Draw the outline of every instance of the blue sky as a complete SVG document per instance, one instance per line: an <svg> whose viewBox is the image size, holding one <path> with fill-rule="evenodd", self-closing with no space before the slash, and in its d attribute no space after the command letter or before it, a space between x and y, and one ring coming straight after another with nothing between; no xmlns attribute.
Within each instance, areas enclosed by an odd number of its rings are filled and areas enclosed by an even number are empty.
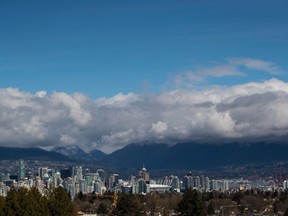
<svg viewBox="0 0 288 216"><path fill-rule="evenodd" d="M131 92L140 93L144 91L161 92L175 87L172 80L175 76L190 71L227 64L231 58L237 58L256 59L272 63L283 72L288 68L287 60L288 52L288 4L286 0L273 1L261 0L251 1L199 0L135 1L92 0L80 1L71 0L63 1L38 1L34 0L26 1L2 1L0 3L0 88L14 87L30 93L45 89L49 93L56 91L62 91L68 93L81 92L93 98L110 97L120 92L127 93ZM274 77L287 81L286 73L276 74L264 73L243 68L246 76L205 77L205 85L232 85L245 82L266 80Z"/></svg>
<svg viewBox="0 0 288 216"><path fill-rule="evenodd" d="M57 146L77 146L86 151L97 149L110 153L128 144L148 142L174 144L178 142L224 143L233 141L242 142L253 142L261 140L266 142L287 141L288 133L288 78L287 73L288 39L288 0L243 0L239 1L227 0L138 0L61 0L57 1L47 0L0 0L0 146L37 147L51 149Z"/></svg>

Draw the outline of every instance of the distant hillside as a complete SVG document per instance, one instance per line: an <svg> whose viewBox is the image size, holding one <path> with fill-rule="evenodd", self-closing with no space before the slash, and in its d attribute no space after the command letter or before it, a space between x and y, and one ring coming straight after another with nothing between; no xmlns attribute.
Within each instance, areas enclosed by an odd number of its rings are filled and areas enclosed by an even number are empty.
<svg viewBox="0 0 288 216"><path fill-rule="evenodd" d="M88 153L87 153L78 147L76 146L69 146L65 147L55 147L52 151L66 156L74 160L96 160L98 161L102 159L107 156L106 154L99 150L94 150Z"/></svg>
<svg viewBox="0 0 288 216"><path fill-rule="evenodd" d="M267 144L263 143L249 144L251 143L242 144L234 143L218 145L213 145L193 143L182 143L171 146L164 144L144 144L131 144L108 155L98 150L88 153L74 147L53 149L59 152L47 151L37 148L14 148L0 147L0 160L17 160L21 158L27 160L44 160L59 161L92 160L97 161L97 164L107 168L134 169L138 170L144 165L151 170L169 169L180 170L199 169L214 168L224 166L235 166L244 165L252 163L257 164L261 163L264 164L280 161L288 161L288 144L282 143Z"/></svg>
<svg viewBox="0 0 288 216"><path fill-rule="evenodd" d="M158 168L158 164L163 156L162 155L169 147L168 145L164 144L130 144L121 149L114 152L108 155L102 160L106 165L114 167L140 168L144 165L148 167L151 167Z"/></svg>
<svg viewBox="0 0 288 216"><path fill-rule="evenodd" d="M16 160L20 159L29 160L35 160L64 161L70 161L72 160L65 156L58 153L54 152L47 151L39 148L20 148L4 147L0 147L0 160Z"/></svg>
<svg viewBox="0 0 288 216"><path fill-rule="evenodd" d="M235 143L219 145L212 145L192 143L182 143L169 147L163 144L138 145L134 144L129 145L119 150L114 152L102 160L108 165L116 167L124 167L139 168L144 164L151 169L201 169L218 167L222 166L241 165L252 163L269 163L277 161L288 161L288 144L267 144L263 143L251 144L239 144Z"/></svg>
<svg viewBox="0 0 288 216"><path fill-rule="evenodd" d="M103 152L99 150L94 150L89 153L90 158L96 160L101 160L103 159L108 155Z"/></svg>

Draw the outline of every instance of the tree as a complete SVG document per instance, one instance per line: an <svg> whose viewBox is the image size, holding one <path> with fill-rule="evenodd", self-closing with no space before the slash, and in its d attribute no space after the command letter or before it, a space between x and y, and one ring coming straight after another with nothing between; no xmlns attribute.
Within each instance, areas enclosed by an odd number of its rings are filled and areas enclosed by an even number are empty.
<svg viewBox="0 0 288 216"><path fill-rule="evenodd" d="M14 189L10 189L12 190L8 191L5 201L5 207L4 209L5 215L10 216L15 215L19 215L19 213L20 205L18 199L18 194L16 190Z"/></svg>
<svg viewBox="0 0 288 216"><path fill-rule="evenodd" d="M288 206L285 211L284 216L288 216Z"/></svg>
<svg viewBox="0 0 288 216"><path fill-rule="evenodd" d="M161 204L159 203L160 199L159 194L155 193L150 193L145 196L145 201L146 205L145 206L145 210L148 212L150 212L150 216L154 216L156 212L157 206Z"/></svg>
<svg viewBox="0 0 288 216"><path fill-rule="evenodd" d="M178 204L177 210L175 210L181 214L179 215L186 216L204 216L206 215L205 210L205 206L203 201L199 193L195 190L189 189L184 193L183 198Z"/></svg>
<svg viewBox="0 0 288 216"><path fill-rule="evenodd" d="M82 191L80 191L78 195L79 200L82 201L83 201L84 197L84 195Z"/></svg>
<svg viewBox="0 0 288 216"><path fill-rule="evenodd" d="M1 196L0 197L0 216L5 216L5 211L4 213L5 205L5 198Z"/></svg>
<svg viewBox="0 0 288 216"><path fill-rule="evenodd" d="M52 191L49 192L47 198L48 196L48 206L50 214L51 215L56 216L71 216L76 215L76 213L72 202L71 199L66 191L61 187L57 187Z"/></svg>
<svg viewBox="0 0 288 216"><path fill-rule="evenodd" d="M138 216L143 215L143 208L139 200L139 198L134 195L121 195L118 199L118 200L116 208L112 211L112 215L115 216Z"/></svg>
<svg viewBox="0 0 288 216"><path fill-rule="evenodd" d="M23 187L20 187L17 192L17 200L19 208L17 209L16 214L17 215L26 216L30 216L29 212L25 211L27 210L25 209L32 208L31 203L27 199L28 189Z"/></svg>
<svg viewBox="0 0 288 216"><path fill-rule="evenodd" d="M207 208L207 212L209 215L213 215L215 211L215 209L213 201L211 200L208 205Z"/></svg>
<svg viewBox="0 0 288 216"><path fill-rule="evenodd" d="M26 212L27 210L29 216L49 215L48 204L47 198L46 196L42 196L39 191L36 187L32 187L29 191L26 197L27 201L29 202L29 204L26 209Z"/></svg>
<svg viewBox="0 0 288 216"><path fill-rule="evenodd" d="M107 206L103 203L101 202L98 207L97 210L97 214L102 215L100 214L107 215L108 214L108 210Z"/></svg>

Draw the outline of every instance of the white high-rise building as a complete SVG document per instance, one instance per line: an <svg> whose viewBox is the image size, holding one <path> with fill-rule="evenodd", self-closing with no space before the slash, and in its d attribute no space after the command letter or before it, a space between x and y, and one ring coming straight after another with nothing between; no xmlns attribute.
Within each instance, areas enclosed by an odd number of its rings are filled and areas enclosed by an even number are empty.
<svg viewBox="0 0 288 216"><path fill-rule="evenodd" d="M223 183L223 190L224 192L229 190L229 181L228 180L224 180Z"/></svg>
<svg viewBox="0 0 288 216"><path fill-rule="evenodd" d="M180 192L180 182L178 177L177 176L173 176L172 181L172 190L175 191Z"/></svg>
<svg viewBox="0 0 288 216"><path fill-rule="evenodd" d="M210 181L209 177L205 177L205 183L204 188L206 192L210 191Z"/></svg>
<svg viewBox="0 0 288 216"><path fill-rule="evenodd" d="M194 189L199 190L200 188L200 177L199 176L195 176L194 178L193 176L193 187Z"/></svg>
<svg viewBox="0 0 288 216"><path fill-rule="evenodd" d="M74 169L74 176L76 179L76 181L79 181L83 179L83 173L82 166L75 166Z"/></svg>
<svg viewBox="0 0 288 216"><path fill-rule="evenodd" d="M212 183L212 190L219 190L218 181L219 180L214 180L213 178Z"/></svg>
<svg viewBox="0 0 288 216"><path fill-rule="evenodd" d="M283 189L286 190L288 189L288 180L284 180L283 183Z"/></svg>
<svg viewBox="0 0 288 216"><path fill-rule="evenodd" d="M84 179L80 179L82 180L79 180L79 188L80 192L85 193L87 193L87 184L85 180Z"/></svg>

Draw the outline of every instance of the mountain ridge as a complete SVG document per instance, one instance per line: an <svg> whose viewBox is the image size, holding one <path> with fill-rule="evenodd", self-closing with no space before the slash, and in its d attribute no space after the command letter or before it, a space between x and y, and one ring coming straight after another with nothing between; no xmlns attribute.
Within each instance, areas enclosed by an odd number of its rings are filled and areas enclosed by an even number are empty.
<svg viewBox="0 0 288 216"><path fill-rule="evenodd" d="M164 144L157 144L153 143L139 144L134 143L126 146L107 155L101 151L97 150L87 153L76 148L72 150L70 155L63 155L53 151L48 151L38 148L22 148L0 147L0 160L15 160L19 159L34 160L78 161L85 161L83 158L90 161L94 161L105 167L118 168L126 168L137 169L144 165L150 169L204 169L215 168L223 166L234 166L243 165L251 163L270 163L280 161L288 161L288 143L275 143L269 144L261 142L257 143L247 143L241 144L237 143L223 144L203 144L189 142L185 143L181 143L171 146Z"/></svg>
<svg viewBox="0 0 288 216"><path fill-rule="evenodd" d="M278 161L288 160L288 145L284 143L279 143L269 144L259 142L261 143L249 143L241 144L237 143L223 144L210 144L188 143L181 143L171 146L166 145L157 150L157 144L145 145L140 145L138 146L134 144L126 146L108 155L104 159L107 165L119 166L131 166L134 168L142 164L149 164L151 169L199 169L212 168L230 165L239 165L251 163L264 163ZM135 157L135 155L139 155L139 157ZM156 150L154 153L150 152ZM128 157L121 157L125 155Z"/></svg>
<svg viewBox="0 0 288 216"><path fill-rule="evenodd" d="M66 147L56 147L51 150L53 151L66 156L73 159L80 160L85 160L83 161L92 160L96 160L98 161L102 159L108 155L99 150L94 150L88 153L84 151L77 146L68 146Z"/></svg>
<svg viewBox="0 0 288 216"><path fill-rule="evenodd" d="M17 160L21 159L28 160L41 160L46 161L44 160L50 161L48 160L53 161L53 160L58 161L71 161L71 158L69 158L61 154L55 152L49 151L44 150L44 149L33 147L28 148L12 147L0 147L0 160Z"/></svg>

